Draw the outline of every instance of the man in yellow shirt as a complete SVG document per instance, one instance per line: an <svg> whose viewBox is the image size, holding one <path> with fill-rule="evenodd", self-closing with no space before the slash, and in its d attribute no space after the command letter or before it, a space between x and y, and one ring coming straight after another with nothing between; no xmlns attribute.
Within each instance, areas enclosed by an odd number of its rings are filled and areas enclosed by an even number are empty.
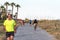
<svg viewBox="0 0 60 40"><path fill-rule="evenodd" d="M16 24L15 22L12 18L12 15L10 14L9 13L7 17L9 17L5 20L3 26L4 24L4 28L6 32L6 39L9 40L13 40L14 38L14 33L16 30L16 26L15 28Z"/></svg>

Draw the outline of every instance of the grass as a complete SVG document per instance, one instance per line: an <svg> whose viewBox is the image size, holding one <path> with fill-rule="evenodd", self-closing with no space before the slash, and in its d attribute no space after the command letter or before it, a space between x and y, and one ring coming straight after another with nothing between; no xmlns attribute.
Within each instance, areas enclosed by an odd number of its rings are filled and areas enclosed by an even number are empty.
<svg viewBox="0 0 60 40"><path fill-rule="evenodd" d="M3 28L2 24L3 25L4 20L0 20L0 40L3 40L5 36L5 32L4 32Z"/></svg>
<svg viewBox="0 0 60 40"><path fill-rule="evenodd" d="M60 40L60 20L40 20L38 23L38 24L41 28L45 30L51 34L54 35L57 40Z"/></svg>
<svg viewBox="0 0 60 40"><path fill-rule="evenodd" d="M6 39L5 38L5 33L3 29L3 26L0 26L0 40Z"/></svg>
<svg viewBox="0 0 60 40"><path fill-rule="evenodd" d="M5 20L0 20L0 26L2 26L4 21Z"/></svg>

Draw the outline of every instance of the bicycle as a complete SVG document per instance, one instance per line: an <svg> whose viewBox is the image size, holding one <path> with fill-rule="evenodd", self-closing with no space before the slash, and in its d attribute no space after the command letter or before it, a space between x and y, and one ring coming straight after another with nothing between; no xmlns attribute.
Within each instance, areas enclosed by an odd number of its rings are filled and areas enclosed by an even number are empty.
<svg viewBox="0 0 60 40"><path fill-rule="evenodd" d="M36 32L37 27L37 23L34 23L34 29Z"/></svg>

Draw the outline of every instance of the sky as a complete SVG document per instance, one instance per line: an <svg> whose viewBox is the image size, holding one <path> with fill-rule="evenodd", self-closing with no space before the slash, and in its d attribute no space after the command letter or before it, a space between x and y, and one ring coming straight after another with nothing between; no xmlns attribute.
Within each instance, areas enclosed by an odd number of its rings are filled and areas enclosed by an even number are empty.
<svg viewBox="0 0 60 40"><path fill-rule="evenodd" d="M30 19L40 19L38 20L43 19L50 19L48 20L55 19L60 19L60 0L0 0L0 5L3 5L6 1L10 3L13 2L20 5L22 7L20 8L19 9L18 18L23 19L27 18ZM15 6L14 9L14 15L16 11L16 10ZM9 6L8 10L11 9L11 6Z"/></svg>

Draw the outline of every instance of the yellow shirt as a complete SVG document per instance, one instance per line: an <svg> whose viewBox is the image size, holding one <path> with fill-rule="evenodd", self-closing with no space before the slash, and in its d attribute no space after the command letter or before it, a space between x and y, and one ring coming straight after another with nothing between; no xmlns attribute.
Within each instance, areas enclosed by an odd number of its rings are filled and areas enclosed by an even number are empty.
<svg viewBox="0 0 60 40"><path fill-rule="evenodd" d="M11 20L7 20L9 19L5 20L3 25L5 26L6 30L6 32L9 32L14 31L14 27L16 24L14 20L13 19Z"/></svg>

